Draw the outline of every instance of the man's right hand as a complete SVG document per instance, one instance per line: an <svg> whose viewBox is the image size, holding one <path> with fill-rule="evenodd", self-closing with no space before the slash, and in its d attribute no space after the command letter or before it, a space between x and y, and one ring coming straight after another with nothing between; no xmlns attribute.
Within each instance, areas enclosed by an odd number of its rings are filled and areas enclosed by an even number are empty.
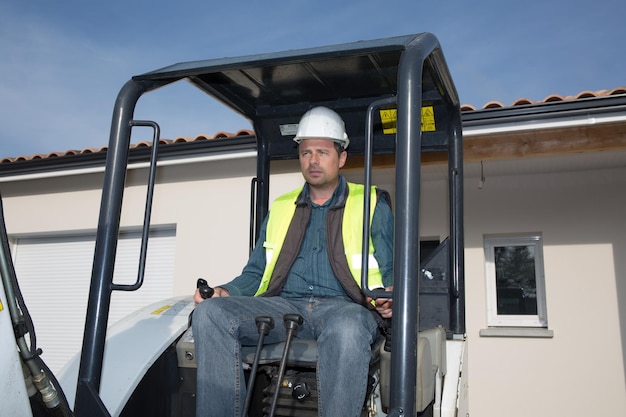
<svg viewBox="0 0 626 417"><path fill-rule="evenodd" d="M213 288L214 292L211 298L220 297L225 297L229 296L229 292L225 289L221 287L215 287ZM194 302L196 305L205 300L201 297L199 289L196 289L193 298Z"/></svg>

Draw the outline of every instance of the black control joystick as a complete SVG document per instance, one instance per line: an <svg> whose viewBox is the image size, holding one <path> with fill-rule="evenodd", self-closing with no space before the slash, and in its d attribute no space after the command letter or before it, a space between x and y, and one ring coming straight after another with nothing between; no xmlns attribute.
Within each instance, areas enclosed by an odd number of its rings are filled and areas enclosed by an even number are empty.
<svg viewBox="0 0 626 417"><path fill-rule="evenodd" d="M210 298L212 297L214 293L214 289L208 285L207 281L202 278L198 278L197 283L197 287L200 293L201 298L204 299Z"/></svg>
<svg viewBox="0 0 626 417"><path fill-rule="evenodd" d="M198 278L197 281L197 288L199 291L201 298L204 299L210 298L212 297L214 293L214 289L208 285L208 284L206 280L202 278ZM192 323L193 311L189 314L188 323L188 327L191 327Z"/></svg>

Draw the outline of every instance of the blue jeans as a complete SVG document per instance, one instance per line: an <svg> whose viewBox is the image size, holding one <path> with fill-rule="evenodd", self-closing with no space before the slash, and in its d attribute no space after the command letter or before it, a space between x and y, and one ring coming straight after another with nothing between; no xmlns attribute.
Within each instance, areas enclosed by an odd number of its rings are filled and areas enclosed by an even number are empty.
<svg viewBox="0 0 626 417"><path fill-rule="evenodd" d="M358 417L365 399L370 358L370 346L376 339L378 332L377 323L372 313L364 307L343 298L326 298L238 297L234 296L205 300L197 306L193 315L193 329L198 367L196 417L240 417L246 395L246 388L240 354L240 345L256 346L258 339L255 317L261 315L273 317L276 327L265 337L265 343L277 343L285 340L286 332L283 321L283 315L298 312L304 319L304 324L297 330L296 338L317 340L318 350L317 378L318 382L318 415L326 417Z"/></svg>

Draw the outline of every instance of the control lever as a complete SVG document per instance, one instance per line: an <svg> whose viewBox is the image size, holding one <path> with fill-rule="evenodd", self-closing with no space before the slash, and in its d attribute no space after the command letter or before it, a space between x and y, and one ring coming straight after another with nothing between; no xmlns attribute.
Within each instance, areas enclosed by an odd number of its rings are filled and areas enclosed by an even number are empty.
<svg viewBox="0 0 626 417"><path fill-rule="evenodd" d="M304 321L302 316L298 314L286 314L283 318L286 331L286 339L284 343L284 348L278 372L276 386L271 405L270 411L268 417L274 417L278 400L280 388L285 371L289 351L292 339L294 334L300 325L302 325Z"/></svg>
<svg viewBox="0 0 626 417"><path fill-rule="evenodd" d="M206 280L202 278L198 278L197 283L197 287L200 293L201 298L205 299L210 298L212 297L214 293L214 289L208 285L207 281Z"/></svg>
<svg viewBox="0 0 626 417"><path fill-rule="evenodd" d="M247 387L247 392L242 417L248 417L248 411L251 401L257 370L260 359L264 341L264 337L274 328L274 321L272 317L266 316L256 316L255 321L259 335L257 347L251 369Z"/></svg>
<svg viewBox="0 0 626 417"><path fill-rule="evenodd" d="M207 281L202 278L198 278L197 283L197 288L199 291L201 298L204 299L210 298L212 297L214 293L214 289L208 285ZM192 323L192 321L193 311L189 314L188 323L188 327L191 327Z"/></svg>

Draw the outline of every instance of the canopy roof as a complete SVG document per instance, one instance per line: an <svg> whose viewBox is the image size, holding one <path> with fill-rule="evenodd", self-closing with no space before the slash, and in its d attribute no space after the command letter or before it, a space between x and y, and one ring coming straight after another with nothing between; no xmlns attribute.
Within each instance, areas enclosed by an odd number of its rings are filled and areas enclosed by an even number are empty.
<svg viewBox="0 0 626 417"><path fill-rule="evenodd" d="M429 34L419 34L338 45L254 55L179 63L135 77L135 81L155 82L156 87L183 79L224 103L251 121L259 139L273 145L269 147L272 159L295 156L295 146L292 141L295 126L304 112L313 106L324 105L334 109L343 117L351 140L349 152L359 154L363 152L366 112L369 105L376 100L397 96L398 90L398 71L403 53L412 42L423 42ZM424 136L425 147L441 148L445 143L446 120L444 100L459 105L453 85L447 85L448 75L438 73L443 66L426 56L422 76L422 101L435 108L435 129ZM375 153L392 153L395 147L393 129L383 134L380 112L374 121ZM445 132L441 136L435 132Z"/></svg>

